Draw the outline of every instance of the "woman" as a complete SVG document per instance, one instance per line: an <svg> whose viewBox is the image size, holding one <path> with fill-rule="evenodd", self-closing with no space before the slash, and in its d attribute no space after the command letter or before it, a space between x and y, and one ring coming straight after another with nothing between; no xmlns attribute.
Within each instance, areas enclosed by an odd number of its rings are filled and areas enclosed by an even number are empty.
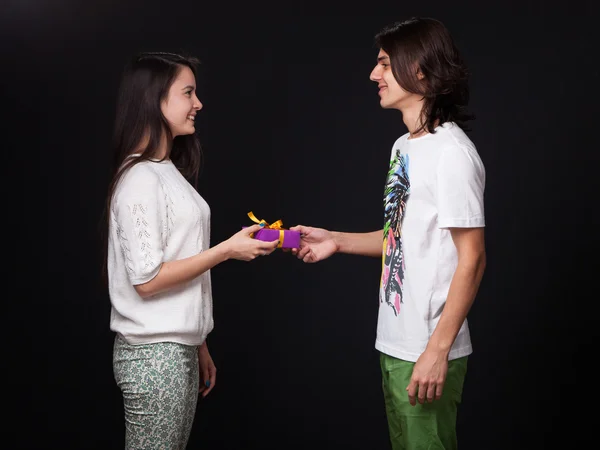
<svg viewBox="0 0 600 450"><path fill-rule="evenodd" d="M207 346L206 337L213 328L210 269L229 259L248 261L276 250L277 242L263 242L250 237L261 225L245 228L214 247L210 247L210 208L191 183L196 182L200 161L200 148L194 125L198 111L203 107L195 92L196 59L168 53L144 53L133 59L124 72L118 97L115 127L115 170L109 189L107 201L108 236L106 266L111 304L110 327L115 333L113 364L115 379L123 394L126 429L126 449L155 448L185 449L191 431L199 392L204 396L215 386L216 370Z"/></svg>

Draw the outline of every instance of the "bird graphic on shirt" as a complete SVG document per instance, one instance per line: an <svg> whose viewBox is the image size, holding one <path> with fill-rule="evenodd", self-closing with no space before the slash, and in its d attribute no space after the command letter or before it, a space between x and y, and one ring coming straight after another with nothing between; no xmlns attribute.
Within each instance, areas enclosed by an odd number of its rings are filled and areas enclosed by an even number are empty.
<svg viewBox="0 0 600 450"><path fill-rule="evenodd" d="M380 289L380 302L385 301L393 310L395 315L398 315L402 301L402 293L405 269L401 235L401 227L406 205L410 192L410 183L408 175L409 161L408 155L402 155L398 149L390 164L384 191L384 216L382 270Z"/></svg>

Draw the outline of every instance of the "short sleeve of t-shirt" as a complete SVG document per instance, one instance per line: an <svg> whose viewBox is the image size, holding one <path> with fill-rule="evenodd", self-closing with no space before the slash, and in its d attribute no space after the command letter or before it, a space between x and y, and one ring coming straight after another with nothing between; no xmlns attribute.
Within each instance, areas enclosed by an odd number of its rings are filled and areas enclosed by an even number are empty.
<svg viewBox="0 0 600 450"><path fill-rule="evenodd" d="M133 167L123 178L120 187L113 200L112 210L121 249L125 257L128 274L133 285L146 283L157 275L163 262L162 231L167 219L167 214L159 176L149 168L139 165Z"/></svg>
<svg viewBox="0 0 600 450"><path fill-rule="evenodd" d="M438 228L463 227L485 227L484 209L485 168L476 150L455 144L443 150L437 168L437 196Z"/></svg>

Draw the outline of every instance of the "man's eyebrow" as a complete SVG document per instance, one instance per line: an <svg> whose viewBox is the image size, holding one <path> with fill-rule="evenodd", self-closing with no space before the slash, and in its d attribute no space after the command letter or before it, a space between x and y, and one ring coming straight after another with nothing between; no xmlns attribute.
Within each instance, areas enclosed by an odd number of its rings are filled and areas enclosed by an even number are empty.
<svg viewBox="0 0 600 450"><path fill-rule="evenodd" d="M389 59L389 57L387 56L380 56L377 58L377 62L381 62L381 61Z"/></svg>

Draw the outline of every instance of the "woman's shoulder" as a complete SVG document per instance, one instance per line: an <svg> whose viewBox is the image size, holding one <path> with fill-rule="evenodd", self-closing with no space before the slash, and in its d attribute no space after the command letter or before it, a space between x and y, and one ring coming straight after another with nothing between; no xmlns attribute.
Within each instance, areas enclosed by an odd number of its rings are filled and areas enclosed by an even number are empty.
<svg viewBox="0 0 600 450"><path fill-rule="evenodd" d="M115 198L132 195L137 196L147 194L154 195L162 182L159 174L151 161L142 161L125 170L115 191Z"/></svg>

